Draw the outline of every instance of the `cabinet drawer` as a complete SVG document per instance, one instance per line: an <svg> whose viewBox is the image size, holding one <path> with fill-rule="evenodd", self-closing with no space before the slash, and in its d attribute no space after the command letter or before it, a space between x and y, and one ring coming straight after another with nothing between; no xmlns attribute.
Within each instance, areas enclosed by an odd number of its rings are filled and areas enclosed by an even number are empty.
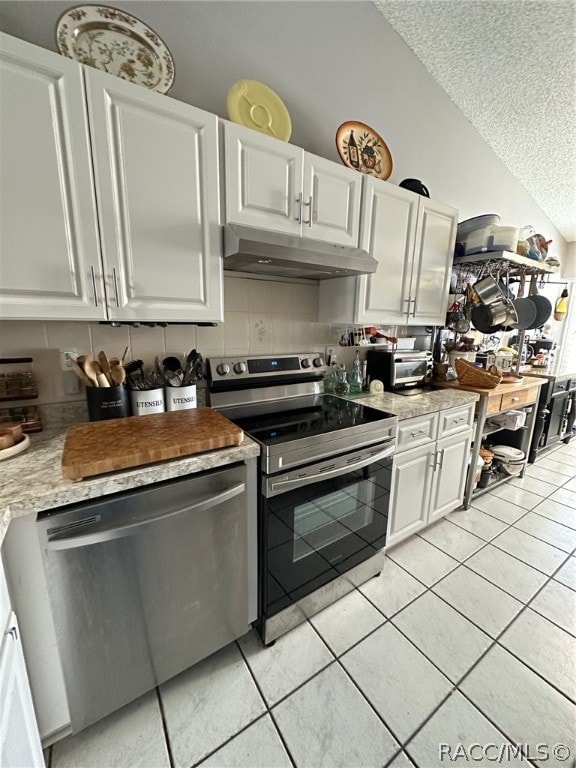
<svg viewBox="0 0 576 768"><path fill-rule="evenodd" d="M439 413L439 426L438 439L462 432L470 428L472 423L473 417L474 403L465 406L451 409Z"/></svg>
<svg viewBox="0 0 576 768"><path fill-rule="evenodd" d="M399 423L397 437L397 452L417 447L436 440L438 417L438 413L432 413L425 416L413 418Z"/></svg>
<svg viewBox="0 0 576 768"><path fill-rule="evenodd" d="M502 396L501 406L500 410L503 411L521 406L527 403L531 403L536 401L538 397L538 386L521 390L517 390L508 394Z"/></svg>
<svg viewBox="0 0 576 768"><path fill-rule="evenodd" d="M489 415L501 412L501 406L502 396L498 395L489 397L487 405L486 415ZM478 403L477 408L480 408L480 403Z"/></svg>

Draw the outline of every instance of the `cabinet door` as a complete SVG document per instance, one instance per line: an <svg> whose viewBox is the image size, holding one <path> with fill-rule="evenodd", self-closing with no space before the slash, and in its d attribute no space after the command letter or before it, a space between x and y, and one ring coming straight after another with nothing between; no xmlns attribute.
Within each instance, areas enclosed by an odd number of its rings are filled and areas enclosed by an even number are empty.
<svg viewBox="0 0 576 768"><path fill-rule="evenodd" d="M438 441L436 451L436 467L433 478L432 494L429 519L430 523L462 505L467 471L470 443L470 431L465 434L446 438Z"/></svg>
<svg viewBox="0 0 576 768"><path fill-rule="evenodd" d="M435 457L435 443L430 446L425 446L398 454L394 458L390 504L389 525L387 537L387 546L394 544L426 526L428 517L432 479Z"/></svg>
<svg viewBox="0 0 576 768"><path fill-rule="evenodd" d="M226 122L224 129L225 140L226 190L226 222L257 227L261 229L297 235L301 234L301 219L306 217L302 203L303 151L297 147L264 135L256 131Z"/></svg>
<svg viewBox="0 0 576 768"><path fill-rule="evenodd" d="M0 650L0 766L25 766L29 768L44 768L44 761L24 659L20 637L15 615L11 613L7 628L2 628L3 634Z"/></svg>
<svg viewBox="0 0 576 768"><path fill-rule="evenodd" d="M217 117L185 104L98 71L86 68L86 77L98 205L110 319L150 321L217 321L222 319L222 250L219 208Z"/></svg>
<svg viewBox="0 0 576 768"><path fill-rule="evenodd" d="M304 188L302 234L306 238L357 247L359 236L359 221L362 175L336 163L305 152L304 157Z"/></svg>
<svg viewBox="0 0 576 768"><path fill-rule="evenodd" d="M457 210L420 196L412 277L412 286L410 291L411 303L408 325L442 325L445 319L457 226Z"/></svg>
<svg viewBox="0 0 576 768"><path fill-rule="evenodd" d="M353 322L364 323L379 323L406 324L410 302L410 288L418 206L418 195L402 188L370 177L365 177L362 205L362 218L360 240L361 245L380 263L375 274L361 276L356 279L356 316Z"/></svg>
<svg viewBox="0 0 576 768"><path fill-rule="evenodd" d="M1 256L0 317L11 319L38 319L101 320L105 318L101 282L100 259L81 65L72 60L0 33L0 110L2 121L0 137L0 164L2 171L2 193L0 197L0 252Z"/></svg>

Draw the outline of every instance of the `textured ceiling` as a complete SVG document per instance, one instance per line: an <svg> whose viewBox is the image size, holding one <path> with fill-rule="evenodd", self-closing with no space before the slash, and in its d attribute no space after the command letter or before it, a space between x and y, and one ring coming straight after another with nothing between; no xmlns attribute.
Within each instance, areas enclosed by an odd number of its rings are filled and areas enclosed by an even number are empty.
<svg viewBox="0 0 576 768"><path fill-rule="evenodd" d="M576 0L374 0L377 8L513 174L523 185L568 241L576 240Z"/></svg>

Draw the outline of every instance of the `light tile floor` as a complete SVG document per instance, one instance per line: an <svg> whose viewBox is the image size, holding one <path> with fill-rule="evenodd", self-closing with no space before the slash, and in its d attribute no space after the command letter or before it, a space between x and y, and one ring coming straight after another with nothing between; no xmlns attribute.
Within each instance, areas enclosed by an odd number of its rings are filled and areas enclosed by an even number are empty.
<svg viewBox="0 0 576 768"><path fill-rule="evenodd" d="M254 631L84 732L55 744L47 753L48 768L131 768L254 767L430 768L437 765L493 765L499 748L498 766L576 766L576 444L558 446L520 478L478 498L471 509L457 511L389 551L382 573L265 649ZM571 751L568 760L562 750L544 760L544 752L559 743ZM484 759L477 745L488 745Z"/></svg>

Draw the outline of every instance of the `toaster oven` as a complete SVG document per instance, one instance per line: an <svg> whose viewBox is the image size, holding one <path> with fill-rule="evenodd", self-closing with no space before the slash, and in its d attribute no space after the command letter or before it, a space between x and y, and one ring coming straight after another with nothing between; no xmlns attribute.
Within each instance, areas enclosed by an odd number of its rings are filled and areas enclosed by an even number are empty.
<svg viewBox="0 0 576 768"><path fill-rule="evenodd" d="M424 384L430 378L432 373L433 359L430 351L405 350L388 351L382 350L369 350L367 354L367 364L366 373L368 383L376 379L380 380L384 385L385 390L399 390Z"/></svg>

